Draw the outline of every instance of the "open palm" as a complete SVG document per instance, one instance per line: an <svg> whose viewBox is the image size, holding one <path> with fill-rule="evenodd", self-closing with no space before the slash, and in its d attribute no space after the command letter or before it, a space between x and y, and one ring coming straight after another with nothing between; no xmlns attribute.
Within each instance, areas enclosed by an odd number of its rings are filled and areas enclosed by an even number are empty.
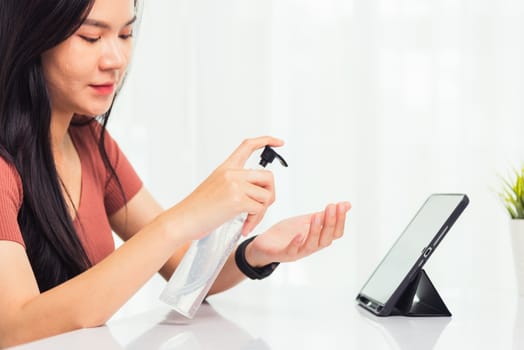
<svg viewBox="0 0 524 350"><path fill-rule="evenodd" d="M276 224L260 235L250 244L248 258L254 265L263 265L272 262L285 262L294 261L311 254L330 245L332 241L343 236L346 215L351 206L348 202L341 202L337 204L331 204L326 207L324 211L293 217L283 220Z"/></svg>

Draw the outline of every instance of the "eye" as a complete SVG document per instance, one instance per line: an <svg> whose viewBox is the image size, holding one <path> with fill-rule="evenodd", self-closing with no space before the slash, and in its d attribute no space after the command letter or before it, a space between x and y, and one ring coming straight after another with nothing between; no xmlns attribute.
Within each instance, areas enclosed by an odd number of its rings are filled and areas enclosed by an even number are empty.
<svg viewBox="0 0 524 350"><path fill-rule="evenodd" d="M78 36L87 42L90 43L95 43L102 37L90 37L82 35L80 35Z"/></svg>
<svg viewBox="0 0 524 350"><path fill-rule="evenodd" d="M132 33L125 34L121 34L119 37L124 40L125 40L129 39L133 37L133 33L131 32Z"/></svg>

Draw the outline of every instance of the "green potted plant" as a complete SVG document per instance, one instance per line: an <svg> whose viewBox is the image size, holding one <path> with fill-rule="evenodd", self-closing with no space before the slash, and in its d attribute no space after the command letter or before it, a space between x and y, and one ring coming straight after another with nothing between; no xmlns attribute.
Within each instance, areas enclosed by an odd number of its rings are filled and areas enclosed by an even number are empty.
<svg viewBox="0 0 524 350"><path fill-rule="evenodd" d="M503 179L503 190L500 194L511 219L509 224L510 226L510 230L515 270L519 295L524 296L524 166L519 170L521 171L515 170L513 176L510 178Z"/></svg>
<svg viewBox="0 0 524 350"><path fill-rule="evenodd" d="M503 200L506 208L512 220L513 219L524 219L524 167L519 171L515 170L515 177L514 181L507 179L503 179L504 184L504 188L501 194Z"/></svg>

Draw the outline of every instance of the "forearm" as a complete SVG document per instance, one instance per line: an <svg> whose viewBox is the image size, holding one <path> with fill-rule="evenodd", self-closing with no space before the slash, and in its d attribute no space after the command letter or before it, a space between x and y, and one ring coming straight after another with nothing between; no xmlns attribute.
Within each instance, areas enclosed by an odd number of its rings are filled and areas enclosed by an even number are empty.
<svg viewBox="0 0 524 350"><path fill-rule="evenodd" d="M231 288L241 282L245 277L237 267L234 258L234 251L228 258L225 264L211 288L208 295L219 293ZM182 259L184 254L190 245L187 245L181 249L161 268L159 272L166 281L168 281L176 269L176 268Z"/></svg>
<svg viewBox="0 0 524 350"><path fill-rule="evenodd" d="M172 254L179 242L166 233L162 223L158 222L147 226L100 263L74 278L44 293L38 295L25 303L14 312L8 327L2 327L2 346L13 345L81 328L97 326L106 322L165 262Z"/></svg>
<svg viewBox="0 0 524 350"><path fill-rule="evenodd" d="M239 269L235 261L235 250L230 255L210 289L207 295L211 295L223 292L235 286L245 279L246 277ZM168 281L176 269L176 268L182 259L190 244L187 244L174 255L170 259L162 268L159 272L163 276L166 281ZM262 266L267 264L270 262L265 262L252 248L252 244L249 244L246 249L246 259L251 266Z"/></svg>
<svg viewBox="0 0 524 350"><path fill-rule="evenodd" d="M234 253L236 252L234 251L228 258L217 278L208 293L208 296L215 294L220 293L233 287L243 281L246 277L238 268L235 262Z"/></svg>
<svg viewBox="0 0 524 350"><path fill-rule="evenodd" d="M221 272L207 295L217 294L233 287L246 278L245 274L241 272L236 263L235 258L236 248L226 262ZM263 266L272 262L264 258L260 252L256 253L256 249L253 249L253 244L249 243L245 248L245 257L247 262L250 266L257 267Z"/></svg>

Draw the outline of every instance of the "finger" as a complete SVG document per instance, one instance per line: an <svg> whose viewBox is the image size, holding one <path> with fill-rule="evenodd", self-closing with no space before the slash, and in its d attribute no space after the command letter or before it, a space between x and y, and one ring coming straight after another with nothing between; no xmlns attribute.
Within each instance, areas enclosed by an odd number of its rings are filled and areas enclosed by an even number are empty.
<svg viewBox="0 0 524 350"><path fill-rule="evenodd" d="M321 233L318 246L322 247L326 247L330 245L333 239L337 222L337 205L331 204L326 207L324 218L324 224Z"/></svg>
<svg viewBox="0 0 524 350"><path fill-rule="evenodd" d="M247 173L248 175L247 180L251 185L246 190L249 196L259 201L264 203L271 204L275 201L275 190L274 179L273 175L270 171L264 170L252 170Z"/></svg>
<svg viewBox="0 0 524 350"><path fill-rule="evenodd" d="M245 192L246 196L251 199L257 202L266 206L268 206L273 203L274 194L270 191L264 188L254 185L248 184L246 187Z"/></svg>
<svg viewBox="0 0 524 350"><path fill-rule="evenodd" d="M322 229L322 224L324 213L316 213L312 215L310 227L309 232L307 238L303 244L300 251L306 254L310 254L315 251L316 251L319 243L320 234Z"/></svg>
<svg viewBox="0 0 524 350"><path fill-rule="evenodd" d="M262 210L262 211L255 214L248 214L241 233L245 236L252 232L254 228L258 225L263 218L265 214L266 210Z"/></svg>
<svg viewBox="0 0 524 350"><path fill-rule="evenodd" d="M244 209L248 214L242 233L245 235L249 234L262 220L268 207L274 202L275 198L273 179L271 172L263 172L262 175L269 176L269 180L262 181L259 177L257 182L268 188L262 187L254 184L248 183L244 189L245 198L248 200L246 209ZM251 172L249 173L253 174L256 172ZM258 172L259 176L262 173Z"/></svg>
<svg viewBox="0 0 524 350"><path fill-rule="evenodd" d="M245 170L245 181L265 189L269 191L274 195L275 186L274 181L274 177L272 172L267 170Z"/></svg>
<svg viewBox="0 0 524 350"><path fill-rule="evenodd" d="M344 233L346 217L348 211L351 206L348 202L342 202L337 205L337 222L335 228L334 235L334 239L337 239L342 237Z"/></svg>
<svg viewBox="0 0 524 350"><path fill-rule="evenodd" d="M252 170L245 170L245 180L251 183L256 184L265 188L270 188L274 187L274 177L272 172L268 170L263 169L259 169L255 170L251 169Z"/></svg>
<svg viewBox="0 0 524 350"><path fill-rule="evenodd" d="M274 147L279 147L283 145L284 141L273 137L267 136L260 137L249 139L244 140L230 156L226 161L228 163L232 166L239 167L243 167L245 163L252 153L258 149L265 147L266 145Z"/></svg>

